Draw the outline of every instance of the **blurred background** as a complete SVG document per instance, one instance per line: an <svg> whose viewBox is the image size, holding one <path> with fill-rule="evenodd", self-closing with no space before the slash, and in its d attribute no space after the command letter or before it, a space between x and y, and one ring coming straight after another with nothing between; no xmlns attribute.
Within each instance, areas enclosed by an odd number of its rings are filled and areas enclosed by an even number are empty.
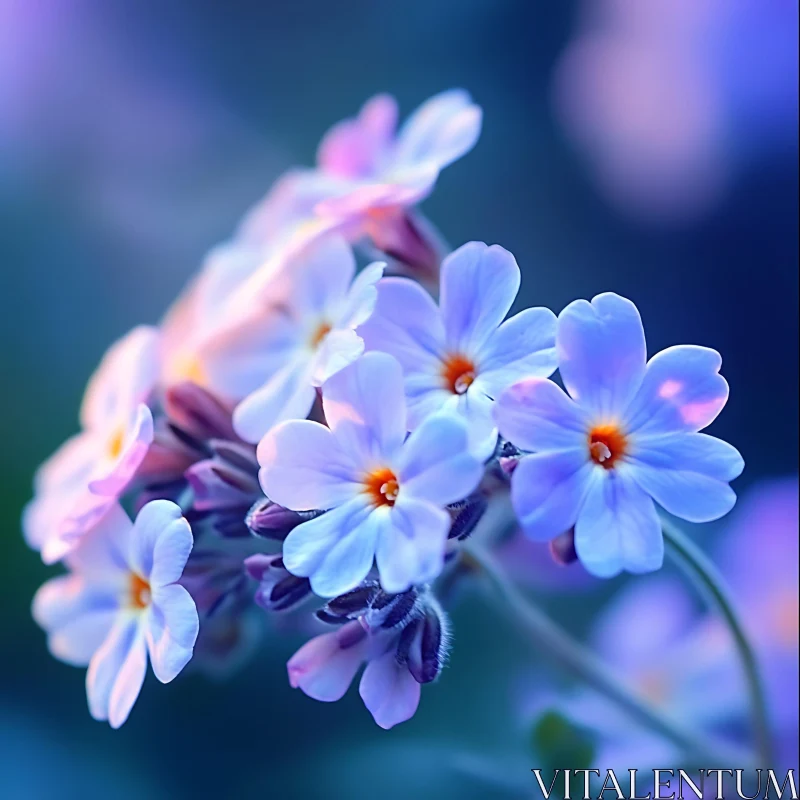
<svg viewBox="0 0 800 800"><path fill-rule="evenodd" d="M376 728L354 691L334 707L317 703L288 688L284 664L302 640L266 632L256 653L234 680L218 683L188 672L167 688L150 677L130 721L117 733L89 718L83 687L84 673L53 661L28 609L36 588L51 574L22 541L18 520L36 467L75 427L84 383L109 343L139 322L156 322L211 246L229 236L240 217L286 167L311 164L322 132L379 90L395 93L405 114L440 89L464 86L485 110L483 134L474 152L445 172L424 210L454 246L472 239L501 243L515 254L524 273L519 305L548 305L557 312L571 300L611 289L634 300L644 317L650 353L679 342L703 344L721 350L732 399L711 432L737 445L748 465L736 489L757 499L770 479L784 477L778 540L796 560L798 212L797 0L582 0L551 3L504 0L372 0L264 2L45 0L0 0L0 353L2 442L0 593L4 658L0 662L0 798L321 797L517 797L532 789L530 768L537 766L532 723L553 685L544 657L475 596L466 595L454 610L455 650L442 681L425 689L418 716L388 733ZM627 590L625 578L597 586L557 574L531 587L568 626L590 638L600 601ZM739 517L689 532L713 553L724 554L726 537L746 510ZM788 647L797 649L797 576L788 577ZM747 517L756 548L770 516L765 512ZM797 738L797 714L787 722Z"/></svg>

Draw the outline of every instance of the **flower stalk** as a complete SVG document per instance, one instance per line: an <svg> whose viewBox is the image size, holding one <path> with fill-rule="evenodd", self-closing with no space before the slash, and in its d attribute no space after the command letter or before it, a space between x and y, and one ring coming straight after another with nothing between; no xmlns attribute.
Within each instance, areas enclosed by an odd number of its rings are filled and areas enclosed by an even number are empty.
<svg viewBox="0 0 800 800"><path fill-rule="evenodd" d="M697 586L701 593L716 606L731 634L742 666L748 689L751 709L752 726L758 754L759 766L765 769L774 766L774 762L767 709L764 688L754 650L732 601L724 580L716 567L684 533L668 520L662 519L662 526L668 551L675 561Z"/></svg>
<svg viewBox="0 0 800 800"><path fill-rule="evenodd" d="M752 764L753 759L749 754L707 737L700 737L633 692L613 674L611 670L554 622L523 594L505 574L502 568L488 552L468 542L464 547L464 553L484 581L492 590L492 597L505 613L510 612L514 621L535 643L538 652L548 653L558 664L568 669L576 677L617 704L633 718L674 743L693 758L712 763Z"/></svg>

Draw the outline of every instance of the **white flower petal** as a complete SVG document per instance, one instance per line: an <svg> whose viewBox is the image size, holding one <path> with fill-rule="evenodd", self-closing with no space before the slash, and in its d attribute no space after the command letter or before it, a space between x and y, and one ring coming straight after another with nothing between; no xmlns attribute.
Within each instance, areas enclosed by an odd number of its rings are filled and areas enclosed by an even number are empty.
<svg viewBox="0 0 800 800"><path fill-rule="evenodd" d="M636 483L670 513L692 522L709 522L727 514L735 504L736 496L728 483L740 475L744 467L743 459L734 447L716 438L700 433L675 433L658 436L635 437L635 450L631 455L631 476Z"/></svg>
<svg viewBox="0 0 800 800"><path fill-rule="evenodd" d="M531 377L549 378L557 367L555 344L556 317L548 308L529 308L505 321L490 336L478 354L478 377L475 383L487 394L496 399L504 390L517 381Z"/></svg>
<svg viewBox="0 0 800 800"><path fill-rule="evenodd" d="M535 540L546 541L566 532L574 525L590 484L594 467L584 448L525 456L518 464L512 475L511 499L517 517L526 535Z"/></svg>
<svg viewBox="0 0 800 800"><path fill-rule="evenodd" d="M357 528L369 516L373 509L365 497L357 497L342 505L301 524L290 532L283 544L283 560L288 571L302 577L311 577L322 565L328 555L341 538Z"/></svg>
<svg viewBox="0 0 800 800"><path fill-rule="evenodd" d="M478 353L506 316L516 296L520 283L520 270L512 254L498 245L488 246L481 242L470 242L457 249L444 260L441 271L441 289L440 306L448 350L455 353L468 356Z"/></svg>
<svg viewBox="0 0 800 800"><path fill-rule="evenodd" d="M256 443L276 425L286 420L304 420L311 410L316 394L310 371L311 363L310 356L295 355L284 367L277 372L261 387L247 397L235 408L233 416L234 429L245 441Z"/></svg>
<svg viewBox="0 0 800 800"><path fill-rule="evenodd" d="M648 363L641 386L625 415L628 427L631 432L654 434L682 431L697 431L710 425L726 403L729 392L727 382L719 373L722 358L716 351L704 347L684 345L669 348L655 355Z"/></svg>
<svg viewBox="0 0 800 800"><path fill-rule="evenodd" d="M595 467L586 497L575 526L575 547L581 563L591 573L599 577L612 577L624 570L635 573L645 573L659 569L663 562L664 547L661 525L652 500L648 495L632 478L632 471L619 466L611 470Z"/></svg>
<svg viewBox="0 0 800 800"><path fill-rule="evenodd" d="M401 366L398 361L385 353L372 352L366 354L334 375L323 385L323 406L327 422L335 434L343 422L354 423L366 428L374 445L372 451L374 455L388 457L399 448L406 436L406 410Z"/></svg>
<svg viewBox="0 0 800 800"><path fill-rule="evenodd" d="M429 503L403 494L402 487L397 501L385 518L389 522L381 528L378 540L376 556L381 585L386 592L393 594L405 591L414 584L431 581L439 575L443 566L445 546L451 520L447 512Z"/></svg>
<svg viewBox="0 0 800 800"><path fill-rule="evenodd" d="M108 714L108 722L112 728L117 729L126 721L140 693L145 677L147 665L147 650L143 631L140 625L136 630L136 634L126 657L121 665L109 699Z"/></svg>
<svg viewBox="0 0 800 800"><path fill-rule="evenodd" d="M57 577L47 581L37 592L32 603L32 613L35 620L48 634L48 648L55 658L76 666L86 666L107 636L113 625L119 605L118 594L107 589L93 587L80 575L71 574Z"/></svg>
<svg viewBox="0 0 800 800"><path fill-rule="evenodd" d="M613 419L621 415L639 388L645 371L646 347L644 332L638 311L631 301L612 293L597 295L590 303L584 300L577 300L567 306L559 315L557 330L557 349L560 373L566 387L573 399L596 416Z"/></svg>
<svg viewBox="0 0 800 800"><path fill-rule="evenodd" d="M397 462L397 475L400 486L400 495L430 502L442 507L462 499L471 493L480 482L483 472L482 463L468 450L468 430L463 420L449 414L439 414L429 418L408 437Z"/></svg>
<svg viewBox="0 0 800 800"><path fill-rule="evenodd" d="M577 449L588 446L589 421L583 409L556 384L549 380L541 378L533 378L517 383L500 395L493 410L501 435L522 450L534 452L552 450Z"/></svg>
<svg viewBox="0 0 800 800"><path fill-rule="evenodd" d="M87 698L91 715L98 720L109 720L111 696L123 666L130 653L139 634L139 615L129 614L120 614L102 645L92 658L87 671L86 680Z"/></svg>
<svg viewBox="0 0 800 800"><path fill-rule="evenodd" d="M361 489L361 477L358 465L350 454L344 451L336 437L327 427L313 421L296 420L282 423L268 433L259 445L257 453L260 466L259 479L265 494L274 502L293 510L315 510L335 507L355 496Z"/></svg>
<svg viewBox="0 0 800 800"><path fill-rule="evenodd" d="M394 651L391 650L382 656L368 663L360 682L359 693L365 705L372 715L376 723L383 729L388 729L413 717L418 707L422 687L413 677L406 666L397 663Z"/></svg>
<svg viewBox="0 0 800 800"><path fill-rule="evenodd" d="M199 631L199 621L195 604L187 590L181 585L175 584L154 589L146 629L147 643L154 673L160 682L167 683L173 680L192 658L193 650Z"/></svg>
<svg viewBox="0 0 800 800"><path fill-rule="evenodd" d="M428 293L416 282L406 278L390 277L381 279L377 286L377 300L373 314L358 330L365 342L368 350L376 350L388 353L398 359L406 375L422 372L429 374L439 374L444 347L444 330L438 308Z"/></svg>
<svg viewBox="0 0 800 800"><path fill-rule="evenodd" d="M131 569L155 588L175 582L180 578L194 544L191 529L179 506L170 501L161 499L149 502L139 512L135 521L130 540L129 556Z"/></svg>

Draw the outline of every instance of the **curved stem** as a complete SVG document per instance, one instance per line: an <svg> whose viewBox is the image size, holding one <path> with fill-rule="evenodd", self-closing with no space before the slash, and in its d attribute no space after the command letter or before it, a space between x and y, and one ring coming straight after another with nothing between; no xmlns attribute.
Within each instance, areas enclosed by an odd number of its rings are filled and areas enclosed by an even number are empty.
<svg viewBox="0 0 800 800"><path fill-rule="evenodd" d="M666 543L672 556L678 563L711 597L725 621L733 637L745 676L750 697L752 723L761 767L766 768L774 766L771 740L764 689L754 651L730 598L724 581L715 566L689 538L669 521L662 519L662 526Z"/></svg>
<svg viewBox="0 0 800 800"><path fill-rule="evenodd" d="M635 694L607 667L527 599L507 577L490 554L471 543L465 543L464 551L495 591L495 596L503 601L504 609L513 613L514 620L532 635L537 651L547 653L577 677L616 703L638 721L673 742L686 752L709 763L747 764L751 761L750 757L727 746L698 737L694 733Z"/></svg>

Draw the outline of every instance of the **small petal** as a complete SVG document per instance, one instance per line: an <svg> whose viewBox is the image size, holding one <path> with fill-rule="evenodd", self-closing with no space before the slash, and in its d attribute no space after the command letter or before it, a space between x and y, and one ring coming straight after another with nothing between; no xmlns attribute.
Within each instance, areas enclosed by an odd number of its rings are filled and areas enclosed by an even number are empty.
<svg viewBox="0 0 800 800"><path fill-rule="evenodd" d="M323 138L318 149L317 160L321 169L334 175L349 178L358 178L372 174L376 171L382 158L388 148L397 123L397 104L393 97L382 93L372 98L365 103L357 118L342 121L329 130Z"/></svg>
<svg viewBox="0 0 800 800"><path fill-rule="evenodd" d="M138 514L133 527L130 546L130 565L135 572L150 583L154 588L173 583L180 579L193 545L193 538L191 529L179 506L169 500L155 500L146 504Z"/></svg>
<svg viewBox="0 0 800 800"><path fill-rule="evenodd" d="M55 658L76 666L86 666L107 636L113 625L119 604L118 598L115 592L88 585L86 580L80 575L70 574L51 579L41 586L33 599L32 612L35 621L48 633L48 648Z"/></svg>
<svg viewBox="0 0 800 800"><path fill-rule="evenodd" d="M246 397L234 410L233 423L237 434L246 441L257 444L275 425L287 420L301 420L307 417L313 405L316 394L312 381L311 371L312 365L311 357L290 356L289 363L274 373L267 383Z"/></svg>
<svg viewBox="0 0 800 800"><path fill-rule="evenodd" d="M305 420L295 420L282 423L268 433L258 447L258 458L261 465L259 477L262 488L270 500L294 511L323 510L337 506L353 497L361 488L359 469L349 454L344 452L332 431L319 423Z"/></svg>
<svg viewBox="0 0 800 800"><path fill-rule="evenodd" d="M655 355L648 363L642 384L625 417L631 431L650 434L669 433L679 431L698 431L708 426L718 415L727 401L729 391L727 382L719 373L722 358L716 351L704 347L686 345L671 347Z"/></svg>
<svg viewBox="0 0 800 800"><path fill-rule="evenodd" d="M143 631L138 628L129 651L120 668L109 699L108 716L108 722L112 728L117 729L126 721L140 693L145 677L147 665L147 651Z"/></svg>
<svg viewBox="0 0 800 800"><path fill-rule="evenodd" d="M644 332L638 311L631 301L612 293L597 295L590 303L584 300L577 300L567 306L559 315L557 331L557 348L560 374L571 397L596 415L614 418L622 413L638 390L645 372L646 346Z"/></svg>
<svg viewBox="0 0 800 800"><path fill-rule="evenodd" d="M356 328L364 323L374 311L378 295L377 285L383 275L385 264L381 262L375 262L365 267L354 280L347 293L342 310L337 321L336 327Z"/></svg>
<svg viewBox="0 0 800 800"><path fill-rule="evenodd" d="M365 428L368 432L372 445L369 450L373 456L389 457L402 445L407 432L402 370L397 360L384 353L373 352L366 354L331 378L323 387L323 407L326 419L332 431L336 433L343 422L354 423Z"/></svg>
<svg viewBox="0 0 800 800"><path fill-rule="evenodd" d="M587 445L589 422L582 408L567 395L557 384L542 378L532 378L515 384L499 396L494 408L494 415L501 435L522 450L532 451L576 449Z"/></svg>
<svg viewBox="0 0 800 800"><path fill-rule="evenodd" d="M468 451L467 427L461 419L452 415L439 414L429 418L410 435L402 451L398 465L398 475L401 494L443 506L461 500L472 492L479 483L483 473L482 463Z"/></svg>
<svg viewBox="0 0 800 800"><path fill-rule="evenodd" d="M574 449L557 452L530 455L521 459L512 476L511 500L517 517L526 535L536 540L544 541L549 540L568 530L574 525L591 481L593 466L584 449Z"/></svg>
<svg viewBox="0 0 800 800"><path fill-rule="evenodd" d="M118 615L116 621L104 642L91 659L86 677L87 698L91 715L98 720L109 720L111 697L123 666L129 655L139 634L139 621L137 615Z"/></svg>
<svg viewBox="0 0 800 800"><path fill-rule="evenodd" d="M131 481L142 463L154 438L154 425L152 413L146 405L140 403L134 410L124 434L124 438L119 455L108 459L104 459L105 453L98 454L102 460L97 474L89 483L89 489L97 495L118 497Z"/></svg>
<svg viewBox="0 0 800 800"><path fill-rule="evenodd" d="M631 458L632 465L631 476L636 483L670 513L691 522L709 522L727 514L735 504L736 495L727 483L740 475L744 467L744 460L734 447L716 438L700 433L676 434L636 438L636 448Z"/></svg>
<svg viewBox="0 0 800 800"><path fill-rule="evenodd" d="M635 573L645 573L659 569L663 562L664 547L661 525L653 503L648 495L632 478L632 471L617 467L613 470L595 467L586 497L575 526L575 545L580 561L589 572L599 577L612 577L624 570Z"/></svg>
<svg viewBox="0 0 800 800"><path fill-rule="evenodd" d="M479 370L475 386L496 400L504 390L517 381L531 377L548 378L557 368L555 344L556 317L548 308L529 308L503 322L498 329L491 334L478 355Z"/></svg>
<svg viewBox="0 0 800 800"><path fill-rule="evenodd" d="M294 688L300 688L305 694L314 699L325 702L334 702L344 696L366 655L367 638L363 630L360 641L348 647L342 647L340 643L340 631L321 635L312 639L297 651L287 664L290 685ZM360 623L354 621L351 626L360 628Z"/></svg>
<svg viewBox="0 0 800 800"><path fill-rule="evenodd" d="M358 497L341 506L301 524L288 534L283 547L283 557L286 568L292 573L301 577L311 577L324 563L327 557L339 541L349 533L357 529L369 516L372 508L365 499ZM333 595L341 594L355 586L351 585ZM350 574L343 583L352 583ZM357 579L354 584L359 583L361 579Z"/></svg>
<svg viewBox="0 0 800 800"><path fill-rule="evenodd" d="M195 604L189 593L183 586L174 584L154 589L146 631L148 648L154 673L160 682L167 683L173 680L191 659L199 631L199 620Z"/></svg>
<svg viewBox="0 0 800 800"><path fill-rule="evenodd" d="M516 297L520 283L520 270L512 254L498 245L488 246L481 242L470 242L459 248L448 256L442 263L440 308L445 329L447 348L456 353L470 354L479 352L504 319Z"/></svg>
<svg viewBox="0 0 800 800"><path fill-rule="evenodd" d="M395 652L391 650L379 658L369 662L362 677L359 688L359 693L365 705L372 715L376 723L383 729L388 729L411 718L416 712L420 700L421 688L407 668L396 663Z"/></svg>
<svg viewBox="0 0 800 800"><path fill-rule="evenodd" d="M343 368L353 363L364 351L364 342L353 329L335 329L326 335L315 355L310 372L310 382L315 387L319 387Z"/></svg>
<svg viewBox="0 0 800 800"><path fill-rule="evenodd" d="M430 161L440 169L460 158L473 148L480 135L482 120L482 110L472 102L468 92L455 88L436 95L425 102L406 120L399 132L394 158L397 164L410 164Z"/></svg>
<svg viewBox="0 0 800 800"><path fill-rule="evenodd" d="M440 368L440 359L444 351L444 330L438 308L429 294L416 282L406 278L390 277L381 279L377 286L377 302L372 316L359 329L368 350L380 350L396 357L407 374L418 372L437 374Z"/></svg>
<svg viewBox="0 0 800 800"><path fill-rule="evenodd" d="M439 575L443 567L445 547L451 519L447 512L427 502L403 495L402 487L397 501L386 518L390 521L380 532L377 544L376 558L382 587L388 594L398 594L407 590L414 584L430 581Z"/></svg>

